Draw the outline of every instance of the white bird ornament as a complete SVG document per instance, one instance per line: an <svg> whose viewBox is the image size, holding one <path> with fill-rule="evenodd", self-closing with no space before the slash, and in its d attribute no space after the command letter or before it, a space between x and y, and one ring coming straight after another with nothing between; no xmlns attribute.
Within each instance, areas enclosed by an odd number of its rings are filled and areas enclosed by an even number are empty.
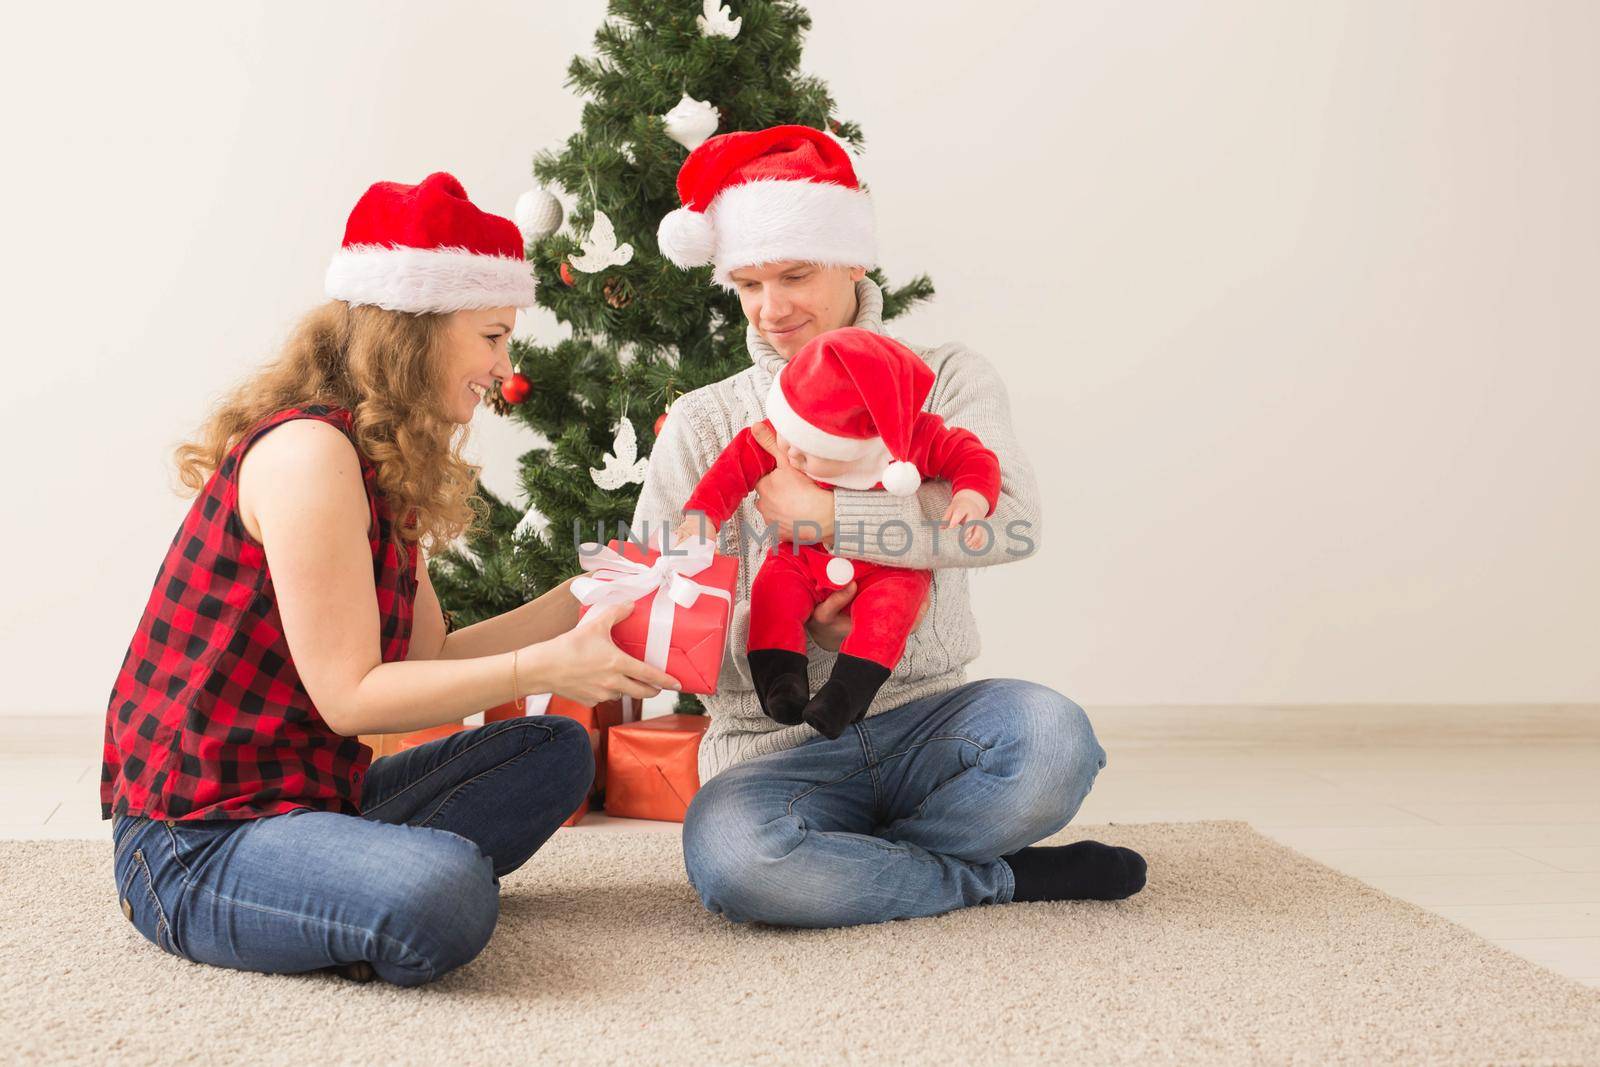
<svg viewBox="0 0 1600 1067"><path fill-rule="evenodd" d="M611 267L624 265L630 261L634 251L631 244L618 244L614 227L611 221L603 211L596 210L588 235L584 241L578 254L568 257L571 268L587 273L597 273Z"/></svg>

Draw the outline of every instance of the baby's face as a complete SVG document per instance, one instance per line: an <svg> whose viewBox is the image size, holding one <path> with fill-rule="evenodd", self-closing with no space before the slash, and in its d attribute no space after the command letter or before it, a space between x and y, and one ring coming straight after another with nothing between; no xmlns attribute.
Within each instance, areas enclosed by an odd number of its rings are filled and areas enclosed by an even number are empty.
<svg viewBox="0 0 1600 1067"><path fill-rule="evenodd" d="M852 465L848 462L824 458L804 451L779 434L776 438L778 446L783 450L792 466L814 479L827 481L834 477L848 472Z"/></svg>

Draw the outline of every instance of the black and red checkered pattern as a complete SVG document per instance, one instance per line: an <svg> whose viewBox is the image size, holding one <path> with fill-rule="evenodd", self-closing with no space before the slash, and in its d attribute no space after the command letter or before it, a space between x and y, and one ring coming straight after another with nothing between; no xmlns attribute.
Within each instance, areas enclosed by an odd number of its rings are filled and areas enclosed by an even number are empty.
<svg viewBox="0 0 1600 1067"><path fill-rule="evenodd" d="M299 678L286 643L263 548L246 534L237 511L237 472L244 453L264 432L293 419L315 418L351 434L351 413L323 405L282 411L247 433L230 451L194 503L170 547L111 694L107 715L101 788L102 818L114 813L177 820L256 818L302 808L357 814L371 750L355 738L337 735L324 723ZM375 487L373 466L362 456L361 465L373 518L369 535L381 622L383 661L403 660L409 647L416 590L417 546L398 542L385 497Z"/></svg>

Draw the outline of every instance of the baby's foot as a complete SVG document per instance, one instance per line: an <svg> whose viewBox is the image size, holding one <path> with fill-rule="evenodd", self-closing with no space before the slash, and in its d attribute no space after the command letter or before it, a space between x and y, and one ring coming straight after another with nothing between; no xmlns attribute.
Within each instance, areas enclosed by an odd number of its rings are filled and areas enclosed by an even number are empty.
<svg viewBox="0 0 1600 1067"><path fill-rule="evenodd" d="M804 654L782 649L749 650L748 656L754 685L763 711L776 722L785 725L799 725L802 721L802 713L809 696L807 672L807 658Z"/></svg>
<svg viewBox="0 0 1600 1067"><path fill-rule="evenodd" d="M837 738L849 724L861 720L879 689L889 676L890 669L873 661L841 653L829 679L804 708L803 720L829 739Z"/></svg>

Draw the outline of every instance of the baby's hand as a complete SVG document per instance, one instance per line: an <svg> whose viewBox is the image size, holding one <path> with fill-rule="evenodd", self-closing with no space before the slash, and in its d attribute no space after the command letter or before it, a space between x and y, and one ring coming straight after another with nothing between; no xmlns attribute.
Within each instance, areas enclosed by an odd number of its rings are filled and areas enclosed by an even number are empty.
<svg viewBox="0 0 1600 1067"><path fill-rule="evenodd" d="M677 547L689 539L703 536L714 539L718 529L711 525L708 519L698 512L688 514L675 530L673 540L673 546Z"/></svg>
<svg viewBox="0 0 1600 1067"><path fill-rule="evenodd" d="M943 516L943 521L946 529L951 529L972 521L985 518L989 510L989 503L982 494L969 488L955 492ZM993 535L978 526L972 526L963 533L962 537L968 548L977 550Z"/></svg>

